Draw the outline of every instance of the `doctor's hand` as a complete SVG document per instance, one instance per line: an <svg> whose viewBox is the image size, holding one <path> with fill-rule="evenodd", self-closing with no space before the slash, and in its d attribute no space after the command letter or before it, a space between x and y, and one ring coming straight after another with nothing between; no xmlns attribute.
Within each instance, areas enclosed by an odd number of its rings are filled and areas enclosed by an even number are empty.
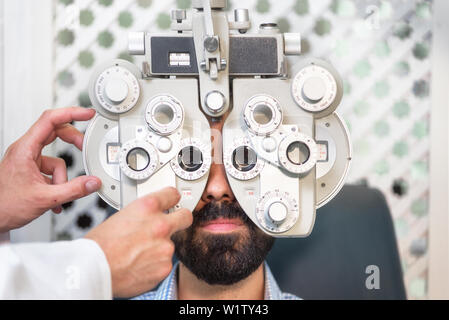
<svg viewBox="0 0 449 320"><path fill-rule="evenodd" d="M97 191L101 186L101 181L95 177L79 177L68 182L66 164L62 159L43 156L42 151L44 147L50 144L58 138L66 142L74 145L81 150L83 143L83 134L69 124L73 121L87 121L94 117L95 110L74 107L70 108L46 111L25 135L9 147L3 159L0 163L0 233L9 231L24 226L51 209L56 213L60 213L62 209L61 205L75 200Z"/></svg>
<svg viewBox="0 0 449 320"><path fill-rule="evenodd" d="M106 256L111 270L113 295L117 298L127 298L136 296L149 291L169 275L172 269L172 260L175 248L171 238L172 234L189 227L193 221L192 213L185 208L169 214L163 212L175 206L180 200L179 192L173 188L167 188L137 200L121 211L87 234L86 238L96 241L102 249Z"/></svg>

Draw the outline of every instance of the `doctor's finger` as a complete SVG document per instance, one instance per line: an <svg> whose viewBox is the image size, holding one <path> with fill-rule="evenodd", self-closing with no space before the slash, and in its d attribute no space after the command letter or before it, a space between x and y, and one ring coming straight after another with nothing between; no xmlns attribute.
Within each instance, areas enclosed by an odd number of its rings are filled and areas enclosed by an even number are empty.
<svg viewBox="0 0 449 320"><path fill-rule="evenodd" d="M73 121L87 121L93 118L95 114L95 110L78 107L71 107L73 108L68 108L45 111L38 121L37 121L27 133L24 138L27 143L27 147L33 148L35 153L40 153L41 149L45 146L45 142L54 134L58 127L62 125L71 123Z"/></svg>
<svg viewBox="0 0 449 320"><path fill-rule="evenodd" d="M165 211L170 209L174 207L178 204L181 199L181 196L179 192L176 188L172 187L168 187L153 193L149 196L158 200L159 208L161 211Z"/></svg>
<svg viewBox="0 0 449 320"><path fill-rule="evenodd" d="M166 216L167 222L168 220L170 227L171 225L171 234L173 234L179 231L186 229L192 225L193 221L193 217L192 212L187 209L181 209L179 210L174 212L167 215Z"/></svg>
<svg viewBox="0 0 449 320"><path fill-rule="evenodd" d="M44 143L44 145L49 145L58 138L59 138L65 142L74 145L81 151L83 146L84 134L82 133L73 126L69 124L65 124L55 128L55 130L47 139Z"/></svg>
<svg viewBox="0 0 449 320"><path fill-rule="evenodd" d="M51 197L52 202L51 207L53 207L77 200L98 191L101 187L101 180L96 177L90 176L82 176L74 179L68 182L58 185L46 186L45 191L47 195Z"/></svg>
<svg viewBox="0 0 449 320"><path fill-rule="evenodd" d="M41 163L41 172L47 175L52 175L52 183L55 185L63 184L68 181L66 164L64 160L59 158L46 157L44 156Z"/></svg>
<svg viewBox="0 0 449 320"><path fill-rule="evenodd" d="M138 199L132 203L127 207L127 211L134 212L141 214L154 214L163 212L175 206L179 201L181 197L178 191L174 188L166 188L162 190L145 196Z"/></svg>

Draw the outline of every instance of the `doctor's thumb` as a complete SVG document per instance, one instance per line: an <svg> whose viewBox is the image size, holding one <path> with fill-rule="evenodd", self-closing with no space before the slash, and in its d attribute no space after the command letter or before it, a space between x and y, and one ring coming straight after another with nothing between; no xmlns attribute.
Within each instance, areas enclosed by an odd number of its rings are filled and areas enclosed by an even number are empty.
<svg viewBox="0 0 449 320"><path fill-rule="evenodd" d="M51 193L54 199L55 199L56 205L60 205L77 200L98 191L102 186L101 180L96 177L90 176L82 176L74 179L64 184L50 186L52 189Z"/></svg>

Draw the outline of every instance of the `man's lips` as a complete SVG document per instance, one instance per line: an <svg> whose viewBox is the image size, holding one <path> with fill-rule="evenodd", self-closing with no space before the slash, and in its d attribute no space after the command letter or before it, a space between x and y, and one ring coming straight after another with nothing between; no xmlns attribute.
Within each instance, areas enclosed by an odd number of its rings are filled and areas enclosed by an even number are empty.
<svg viewBox="0 0 449 320"><path fill-rule="evenodd" d="M236 230L244 225L241 219L228 219L220 218L215 220L206 222L200 226L202 229L211 232L218 233L222 233L231 232Z"/></svg>

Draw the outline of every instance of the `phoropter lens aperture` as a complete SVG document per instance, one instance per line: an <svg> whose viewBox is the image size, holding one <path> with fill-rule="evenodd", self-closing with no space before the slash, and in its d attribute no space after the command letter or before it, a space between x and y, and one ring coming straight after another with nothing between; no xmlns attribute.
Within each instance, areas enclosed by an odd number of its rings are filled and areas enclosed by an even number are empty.
<svg viewBox="0 0 449 320"><path fill-rule="evenodd" d="M148 168L149 165L151 161L150 157L147 151L141 148L133 148L127 155L126 159L128 167L134 171L139 172L143 171Z"/></svg>
<svg viewBox="0 0 449 320"><path fill-rule="evenodd" d="M291 143L287 150L287 156L290 162L296 165L302 165L306 163L310 158L311 153L310 150L307 145L301 142L298 141Z"/></svg>
<svg viewBox="0 0 449 320"><path fill-rule="evenodd" d="M248 172L250 171L256 166L257 162L257 155L255 151L247 146L242 146L234 150L232 157L233 166L238 170L241 172Z"/></svg>
<svg viewBox="0 0 449 320"><path fill-rule="evenodd" d="M193 146L189 146L184 148L183 148L178 155L178 161L179 165L184 171L189 172L193 172L197 171L202 167L203 163L203 155L201 151L197 148Z"/></svg>

